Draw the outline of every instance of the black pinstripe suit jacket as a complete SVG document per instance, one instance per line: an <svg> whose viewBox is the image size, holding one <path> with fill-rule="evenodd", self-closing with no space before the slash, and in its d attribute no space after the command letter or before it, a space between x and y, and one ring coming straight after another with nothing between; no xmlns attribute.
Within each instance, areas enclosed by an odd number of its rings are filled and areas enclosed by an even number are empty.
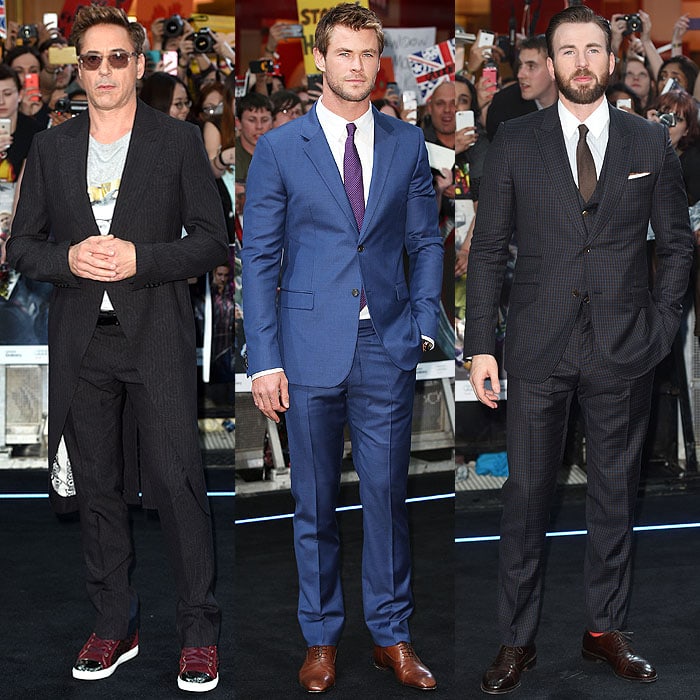
<svg viewBox="0 0 700 700"><path fill-rule="evenodd" d="M556 106L503 123L490 148L482 181L479 205L468 268L465 355L494 354L496 314L510 240L514 235L519 250L510 300L505 351L505 367L512 375L538 383L549 377L561 357L584 295L588 295L597 346L612 369L628 377L640 376L658 363L669 351L678 328L693 255L693 243L680 164L663 126L610 107L609 139L593 212L585 209L573 179ZM658 264L654 289L649 291L646 243L649 221L655 233Z"/></svg>
<svg viewBox="0 0 700 700"><path fill-rule="evenodd" d="M86 171L89 128L88 112L36 136L28 157L8 248L8 258L13 267L33 278L54 283L49 322L49 461L54 460L83 356L95 327L104 290L108 291L123 330L137 352L137 368L153 402L164 417L193 479L203 479L197 431L195 330L187 278L201 275L227 259L227 239L222 207L198 128L156 111L139 101L111 229L112 234L136 244L137 275L124 281L106 284L75 277L68 268L68 246L98 233L87 192ZM189 235L181 238L183 224Z"/></svg>

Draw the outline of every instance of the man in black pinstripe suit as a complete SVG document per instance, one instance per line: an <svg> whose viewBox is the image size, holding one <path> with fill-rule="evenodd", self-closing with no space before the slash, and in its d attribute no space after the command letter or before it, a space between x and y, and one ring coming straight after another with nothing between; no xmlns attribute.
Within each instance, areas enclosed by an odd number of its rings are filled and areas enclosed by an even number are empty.
<svg viewBox="0 0 700 700"><path fill-rule="evenodd" d="M678 328L694 250L680 165L663 128L608 106L603 93L614 67L608 22L583 6L574 6L553 17L547 30L548 66L559 87L560 101L552 107L502 124L491 147L482 181L481 198L468 267L465 354L473 355L471 382L480 402L495 408L500 388L494 351L496 314L509 241L515 234L519 255L511 294L504 364L508 372L508 455L510 475L504 487L499 560L498 620L502 647L481 681L484 693L502 694L519 687L521 672L536 663L535 639L541 602L543 550L551 500L562 459L569 405L576 392L586 428L588 491L586 507L588 532L585 566L586 629L582 648L583 657L606 661L618 676L634 682L656 681L656 670L633 651L621 629L627 612L630 585L632 525L655 366L669 351ZM648 289L646 242L649 221L655 233L658 267L653 290Z"/></svg>
<svg viewBox="0 0 700 700"><path fill-rule="evenodd" d="M195 330L187 279L207 272L226 259L228 251L222 209L198 129L152 109L136 98L136 81L143 76L145 30L119 9L95 5L82 7L76 17L71 38L79 55L79 75L88 97L88 109L79 116L40 134L28 157L7 255L14 267L31 277L54 284L49 321L49 456L52 464L62 436L70 459L80 514L88 593L96 611L96 622L71 671L75 679L99 682L138 654L139 610L137 594L129 582L133 555L124 491L124 407L128 404L135 418L142 475L150 483L173 568L177 594L176 622L181 651L177 684L183 690L202 692L217 686L220 611L213 594L214 558L210 515L199 447L197 419Z"/></svg>

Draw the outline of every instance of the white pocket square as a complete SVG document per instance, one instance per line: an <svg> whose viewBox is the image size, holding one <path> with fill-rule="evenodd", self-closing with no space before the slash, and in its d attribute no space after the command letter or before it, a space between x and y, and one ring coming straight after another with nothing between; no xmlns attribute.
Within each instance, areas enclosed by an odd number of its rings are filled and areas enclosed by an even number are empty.
<svg viewBox="0 0 700 700"><path fill-rule="evenodd" d="M637 179L643 177L647 176L651 174L650 172L635 172L629 174L628 179L629 180Z"/></svg>

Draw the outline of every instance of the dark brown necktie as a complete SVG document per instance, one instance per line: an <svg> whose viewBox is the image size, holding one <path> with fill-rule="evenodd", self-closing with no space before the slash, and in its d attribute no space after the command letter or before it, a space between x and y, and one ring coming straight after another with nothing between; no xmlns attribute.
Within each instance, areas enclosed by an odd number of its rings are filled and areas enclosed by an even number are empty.
<svg viewBox="0 0 700 700"><path fill-rule="evenodd" d="M585 201L589 201L595 190L597 183L597 178L595 164L590 150L586 141L586 136L588 132L588 128L583 124L578 127L579 131L579 140L577 146L576 153L578 180L579 191Z"/></svg>

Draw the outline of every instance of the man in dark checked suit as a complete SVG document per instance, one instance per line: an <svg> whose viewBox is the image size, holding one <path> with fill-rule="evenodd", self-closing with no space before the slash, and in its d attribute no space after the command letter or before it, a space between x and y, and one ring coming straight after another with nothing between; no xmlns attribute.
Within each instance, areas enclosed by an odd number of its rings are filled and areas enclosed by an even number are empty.
<svg viewBox="0 0 700 700"><path fill-rule="evenodd" d="M335 511L340 481L344 424L350 423L354 465L360 478L364 536L362 573L365 620L374 640L374 662L379 668L392 669L400 683L422 689L433 689L437 682L413 651L408 623L413 608L406 494L416 364L437 333L443 250L438 229L434 190L421 129L373 110L369 98L378 71L383 42L382 26L373 11L347 2L328 10L316 27L314 59L323 76L322 97L309 113L260 137L248 173L242 254L244 320L253 399L266 416L278 422L278 412L286 412L293 495L295 499L294 536L300 587L298 617L308 649L298 679L307 692L325 692L334 685L336 650L344 623L338 524ZM404 271L404 252L408 258L409 280Z"/></svg>
<svg viewBox="0 0 700 700"><path fill-rule="evenodd" d="M548 64L561 92L557 105L502 124L488 154L469 263L465 352L473 356L471 383L480 402L495 408L500 388L494 350L494 329L508 242L515 235L519 251L510 301L505 359L508 376L508 454L510 475L503 488L498 601L500 652L482 679L482 691L495 695L518 687L522 671L536 663L535 639L541 599L543 546L557 471L561 464L569 404L576 391L586 428L588 491L586 507L588 534L584 573L587 629L583 638L583 657L607 661L618 676L631 681L656 681L656 670L633 652L622 630L629 599L633 514L650 405L654 366L668 353L679 326L682 299L688 283L693 247L681 170L664 128L609 106L603 94L614 66L608 22L583 6L572 6L553 17L547 30ZM646 242L649 221L656 234L658 269L653 290L648 289Z"/></svg>
<svg viewBox="0 0 700 700"><path fill-rule="evenodd" d="M29 153L7 255L16 270L54 285L49 317L49 456L52 464L63 436L71 463L80 514L89 595L97 613L94 629L72 669L74 678L92 681L104 678L138 653L138 600L128 578L133 558L127 508L124 497L123 413L126 399L136 419L141 467L153 491L175 576L178 600L176 622L181 651L178 687L197 692L213 689L218 681L217 644L220 612L213 595L214 569L211 524L199 448L197 421L195 330L187 279L207 272L227 259L226 231L221 205L198 129L156 111L136 99L136 82L145 70L143 26L129 22L124 12L112 7L82 7L75 20L72 38L79 56L79 75L88 97L88 111L58 127L41 133Z"/></svg>

